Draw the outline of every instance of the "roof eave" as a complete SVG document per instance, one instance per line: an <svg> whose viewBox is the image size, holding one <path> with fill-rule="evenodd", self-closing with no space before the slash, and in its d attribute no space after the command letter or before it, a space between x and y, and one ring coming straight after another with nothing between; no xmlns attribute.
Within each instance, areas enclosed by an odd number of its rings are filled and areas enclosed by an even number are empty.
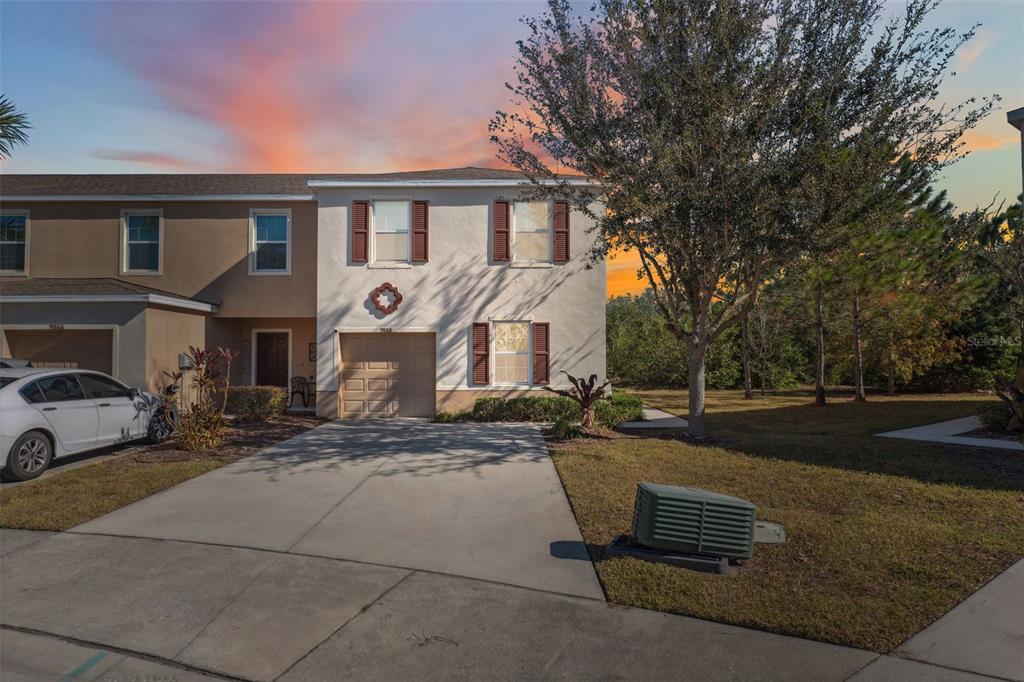
<svg viewBox="0 0 1024 682"><path fill-rule="evenodd" d="M500 179L452 180L424 179L420 180L408 179L380 180L346 180L314 179L306 183L312 188L364 188L368 189L381 188L455 188L518 187L529 186L531 182L525 179ZM571 186L586 187L600 187L600 183L584 178L577 179L573 178L563 181ZM559 185L557 181L544 181L540 184L552 186Z"/></svg>
<svg viewBox="0 0 1024 682"><path fill-rule="evenodd" d="M92 201L115 202L139 202L143 201L164 202L211 201L313 201L317 198L314 193L308 194L265 194L225 195L166 195L144 194L108 195L6 195L0 197L7 204L14 202L88 202Z"/></svg>
<svg viewBox="0 0 1024 682"><path fill-rule="evenodd" d="M0 303L10 304L18 303L104 303L139 302L201 312L216 313L219 307L215 304L157 294L27 294L17 295L0 294Z"/></svg>
<svg viewBox="0 0 1024 682"><path fill-rule="evenodd" d="M1019 130L1024 130L1024 107L1022 107L1017 109L1007 112L1007 122Z"/></svg>

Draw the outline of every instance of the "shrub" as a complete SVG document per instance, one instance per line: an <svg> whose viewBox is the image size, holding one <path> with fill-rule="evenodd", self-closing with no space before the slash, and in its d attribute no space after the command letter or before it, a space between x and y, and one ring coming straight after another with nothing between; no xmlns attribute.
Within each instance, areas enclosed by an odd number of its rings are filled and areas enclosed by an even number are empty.
<svg viewBox="0 0 1024 682"><path fill-rule="evenodd" d="M978 409L980 419L984 427L988 430L995 433L1006 433L1010 432L1010 422L1013 415L1011 411L1007 405L1003 403L998 404L984 405Z"/></svg>
<svg viewBox="0 0 1024 682"><path fill-rule="evenodd" d="M541 421L552 421L560 415L576 417L579 411L575 402L568 398L546 397L484 398L477 399L472 410L472 420L480 422L516 421L530 422Z"/></svg>
<svg viewBox="0 0 1024 682"><path fill-rule="evenodd" d="M548 433L555 441L564 441L581 438L583 434L581 426L569 418L563 415L559 415L554 421Z"/></svg>
<svg viewBox="0 0 1024 682"><path fill-rule="evenodd" d="M262 422L274 415L283 413L288 406L288 393L285 388L274 386L239 386L230 388L228 392L226 412L234 415L239 421L252 422Z"/></svg>
<svg viewBox="0 0 1024 682"><path fill-rule="evenodd" d="M463 410L464 411L453 412L443 411L436 414L433 420L436 423L457 423L473 421L473 414L471 411Z"/></svg>
<svg viewBox="0 0 1024 682"><path fill-rule="evenodd" d="M471 413L467 413L467 420L482 422L516 421L533 422L553 422L562 417L574 423L578 422L580 412L578 404L568 397L532 397L500 398L478 398ZM624 421L639 420L642 416L642 402L640 398L622 393L615 393L611 399L599 401L594 405L596 422L602 426L611 428Z"/></svg>
<svg viewBox="0 0 1024 682"><path fill-rule="evenodd" d="M619 424L626 421L638 421L642 419L643 411L642 398L624 393L615 393L610 400L599 401L595 406L595 414L598 424L612 429Z"/></svg>
<svg viewBox="0 0 1024 682"><path fill-rule="evenodd" d="M223 391L230 391L229 382L231 364L236 354L228 349L205 350L190 346L188 352L190 372L189 382L195 399L180 416L177 433L179 446L186 451L199 451L218 447L222 439L227 402ZM170 375L176 385L185 380L182 371ZM217 399L218 391L222 396Z"/></svg>

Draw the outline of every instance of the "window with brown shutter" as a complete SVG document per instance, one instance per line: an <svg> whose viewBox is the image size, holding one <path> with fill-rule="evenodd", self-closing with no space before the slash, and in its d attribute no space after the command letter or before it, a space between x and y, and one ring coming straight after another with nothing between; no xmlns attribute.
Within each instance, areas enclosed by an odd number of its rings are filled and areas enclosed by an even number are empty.
<svg viewBox="0 0 1024 682"><path fill-rule="evenodd" d="M509 201L494 201L494 208L493 226L492 237L492 259L496 262L505 262L509 260L510 254L509 212L510 206Z"/></svg>
<svg viewBox="0 0 1024 682"><path fill-rule="evenodd" d="M563 263L569 261L569 206L568 202L562 201L555 201L553 209L553 260L557 263Z"/></svg>
<svg viewBox="0 0 1024 682"><path fill-rule="evenodd" d="M429 220L428 201L414 201L412 204L412 262L427 262L429 251Z"/></svg>
<svg viewBox="0 0 1024 682"><path fill-rule="evenodd" d="M474 323L472 329L472 368L471 375L473 385L487 385L489 381L489 369L488 358L489 354L488 323Z"/></svg>
<svg viewBox="0 0 1024 682"><path fill-rule="evenodd" d="M351 235L351 262L368 262L368 243L369 231L368 224L369 202L365 201L353 201L350 225Z"/></svg>
<svg viewBox="0 0 1024 682"><path fill-rule="evenodd" d="M550 334L549 323L539 323L535 322L533 325L533 383L538 384L547 384L550 380L549 357L550 359Z"/></svg>

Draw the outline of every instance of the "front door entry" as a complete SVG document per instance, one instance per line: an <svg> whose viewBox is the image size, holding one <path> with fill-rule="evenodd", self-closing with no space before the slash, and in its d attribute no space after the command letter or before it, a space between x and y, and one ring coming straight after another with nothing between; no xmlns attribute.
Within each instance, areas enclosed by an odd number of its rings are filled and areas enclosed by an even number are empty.
<svg viewBox="0 0 1024 682"><path fill-rule="evenodd" d="M256 384L264 386L279 386L287 388L289 376L288 337L287 332L258 332L256 336Z"/></svg>

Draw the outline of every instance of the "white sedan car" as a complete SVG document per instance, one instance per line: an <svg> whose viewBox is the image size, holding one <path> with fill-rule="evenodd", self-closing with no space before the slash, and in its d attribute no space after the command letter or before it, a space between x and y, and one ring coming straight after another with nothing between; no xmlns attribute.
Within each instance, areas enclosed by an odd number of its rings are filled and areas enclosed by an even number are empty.
<svg viewBox="0 0 1024 682"><path fill-rule="evenodd" d="M0 456L4 457L0 471L5 479L23 481L37 477L48 467L54 458L146 437L150 418L159 403L158 397L127 386L103 373L82 370L32 368L0 369Z"/></svg>

